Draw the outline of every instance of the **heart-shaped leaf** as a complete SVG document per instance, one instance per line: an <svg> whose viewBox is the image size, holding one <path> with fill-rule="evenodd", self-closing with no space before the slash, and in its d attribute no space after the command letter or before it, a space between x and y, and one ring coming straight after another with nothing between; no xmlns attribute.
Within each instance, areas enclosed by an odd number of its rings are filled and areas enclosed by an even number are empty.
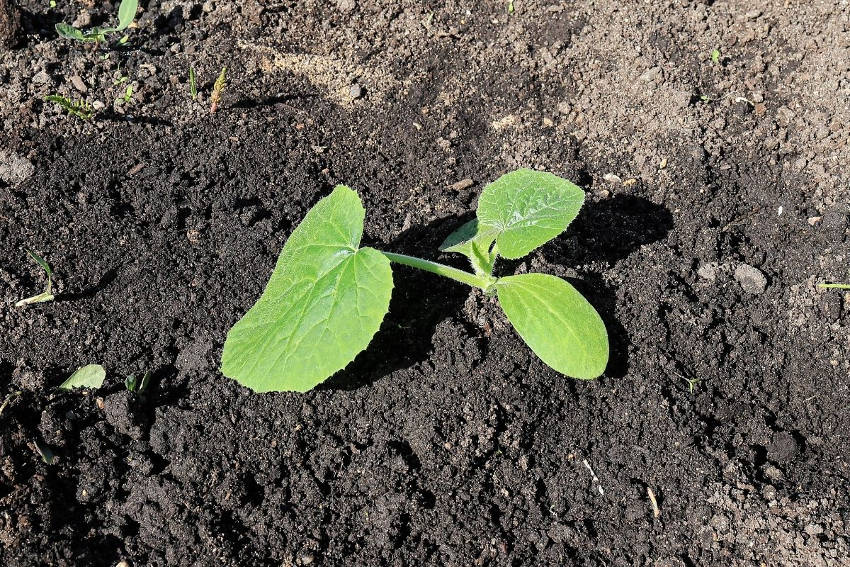
<svg viewBox="0 0 850 567"><path fill-rule="evenodd" d="M88 388L95 389L101 387L105 379L106 373L102 365L95 364L91 364L82 367L77 370L66 380L59 386L59 389L67 390L71 390L75 388Z"/></svg>
<svg viewBox="0 0 850 567"><path fill-rule="evenodd" d="M265 290L259 300L228 333L222 356L222 373L257 392L278 391L307 391L350 363L359 352L365 349L378 329L388 309L393 282L389 261L383 254L371 248L359 248L365 212L356 192L345 186L337 186L331 194L318 202L309 212L287 241Z"/></svg>
<svg viewBox="0 0 850 567"><path fill-rule="evenodd" d="M478 232L483 234L489 228L495 232L498 254L509 259L518 259L560 234L577 215L584 201L584 191L574 184L550 173L521 169L502 176L484 189L479 199L477 214L479 223Z"/></svg>
<svg viewBox="0 0 850 567"><path fill-rule="evenodd" d="M496 284L498 298L503 310L520 336L543 362L562 374L579 379L593 379L602 374L608 362L609 352L607 332L600 316L592 306L571 284L556 276L534 273L501 277Z"/></svg>

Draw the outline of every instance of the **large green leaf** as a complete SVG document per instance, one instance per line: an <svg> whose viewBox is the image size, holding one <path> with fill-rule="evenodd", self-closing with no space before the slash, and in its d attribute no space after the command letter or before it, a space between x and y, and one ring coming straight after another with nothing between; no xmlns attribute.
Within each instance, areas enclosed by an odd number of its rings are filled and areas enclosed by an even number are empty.
<svg viewBox="0 0 850 567"><path fill-rule="evenodd" d="M82 367L77 370L66 380L59 386L59 389L67 390L71 390L75 388L88 388L95 389L101 387L105 379L106 375L105 369L101 365L95 364L91 364Z"/></svg>
<svg viewBox="0 0 850 567"><path fill-rule="evenodd" d="M307 391L350 363L358 353L367 347L387 312L393 283L389 260L373 248L359 248L365 213L357 193L345 186L337 186L331 194L317 203L293 232L282 250L273 273L260 299L228 333L222 356L222 373L255 391Z"/></svg>
<svg viewBox="0 0 850 567"><path fill-rule="evenodd" d="M502 176L484 189L479 199L477 214L480 233L491 227L495 232L498 254L509 259L520 258L563 232L578 213L584 201L584 191L574 184L550 173L521 169Z"/></svg>
<svg viewBox="0 0 850 567"><path fill-rule="evenodd" d="M565 375L582 379L593 379L602 374L608 362L609 352L607 332L602 320L594 308L571 284L560 278L547 274L530 273L499 278L496 287L499 301L508 318L524 341L546 364Z"/></svg>

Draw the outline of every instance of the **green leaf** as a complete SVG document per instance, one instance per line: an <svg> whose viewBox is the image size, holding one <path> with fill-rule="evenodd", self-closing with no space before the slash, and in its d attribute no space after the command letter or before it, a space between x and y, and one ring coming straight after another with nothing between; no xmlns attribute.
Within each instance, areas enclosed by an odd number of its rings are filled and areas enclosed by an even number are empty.
<svg viewBox="0 0 850 567"><path fill-rule="evenodd" d="M48 279L52 278L53 273L48 263L41 257L30 249L25 249L26 251L31 257L46 273Z"/></svg>
<svg viewBox="0 0 850 567"><path fill-rule="evenodd" d="M117 27L112 29L111 31L120 31L126 29L132 22L135 17L138 5L138 0L122 0L118 10L118 17L119 23Z"/></svg>
<svg viewBox="0 0 850 567"><path fill-rule="evenodd" d="M460 227L446 238L439 248L442 251L459 253L467 256L477 274L488 275L492 273L496 257L491 249L497 235L496 231L487 227L481 227L477 219L473 219Z"/></svg>
<svg viewBox="0 0 850 567"><path fill-rule="evenodd" d="M480 233L489 228L495 230L498 254L509 259L518 259L560 234L577 215L584 201L584 191L572 183L550 173L521 169L504 175L486 187L480 196L477 212Z"/></svg>
<svg viewBox="0 0 850 567"><path fill-rule="evenodd" d="M498 298L503 310L520 336L542 361L557 371L571 377L583 379L594 379L603 373L608 362L609 352L607 332L601 318L594 308L571 284L560 278L551 275L532 273L504 277L499 279L496 285Z"/></svg>
<svg viewBox="0 0 850 567"><path fill-rule="evenodd" d="M452 251L450 249L457 245L472 239L478 232L478 218L466 222L448 236L439 247L439 251Z"/></svg>
<svg viewBox="0 0 850 567"><path fill-rule="evenodd" d="M86 38L83 32L79 29L75 27L65 23L57 23L55 26L56 32L62 37L69 39L77 40L82 41L86 41Z"/></svg>
<svg viewBox="0 0 850 567"><path fill-rule="evenodd" d="M259 300L229 332L223 349L221 370L223 374L258 392L277 391L307 391L343 368L368 346L388 310L393 283L389 260L381 253L371 248L359 248L365 212L356 192L345 186L337 186L329 196L319 201L309 212L287 241L265 290Z"/></svg>
<svg viewBox="0 0 850 567"><path fill-rule="evenodd" d="M75 388L87 388L96 389L102 386L106 375L105 370L102 365L95 364L91 364L81 367L76 371L64 382L59 387L59 389L67 390L71 390Z"/></svg>

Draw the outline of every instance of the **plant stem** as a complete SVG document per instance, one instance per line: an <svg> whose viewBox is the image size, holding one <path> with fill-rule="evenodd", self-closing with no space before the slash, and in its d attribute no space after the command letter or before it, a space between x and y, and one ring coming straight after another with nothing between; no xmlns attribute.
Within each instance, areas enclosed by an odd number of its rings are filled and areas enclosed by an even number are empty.
<svg viewBox="0 0 850 567"><path fill-rule="evenodd" d="M496 279L491 276L477 275L442 264L410 256L381 251L390 261L426 271L449 278L486 291L495 283Z"/></svg>
<svg viewBox="0 0 850 567"><path fill-rule="evenodd" d="M818 284L819 289L820 288L827 288L846 289L850 289L850 284L836 283L831 283L829 284L825 283L822 283Z"/></svg>

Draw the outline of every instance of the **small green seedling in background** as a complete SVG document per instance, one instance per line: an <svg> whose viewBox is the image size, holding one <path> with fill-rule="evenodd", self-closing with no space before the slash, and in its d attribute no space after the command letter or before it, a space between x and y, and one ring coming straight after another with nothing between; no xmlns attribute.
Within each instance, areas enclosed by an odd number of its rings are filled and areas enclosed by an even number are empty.
<svg viewBox="0 0 850 567"><path fill-rule="evenodd" d="M33 445L45 464L49 465L53 464L55 459L55 455L50 447L38 441L34 441Z"/></svg>
<svg viewBox="0 0 850 567"><path fill-rule="evenodd" d="M817 287L824 289L850 289L850 284L846 283L819 283Z"/></svg>
<svg viewBox="0 0 850 567"><path fill-rule="evenodd" d="M197 87L196 76L194 68L190 66L189 71L189 78L190 94L193 101L197 99Z"/></svg>
<svg viewBox="0 0 850 567"><path fill-rule="evenodd" d="M476 219L464 224L447 238L440 249L468 257L473 273L415 257L360 246L365 212L358 194L346 186L337 186L330 195L316 203L285 244L261 299L228 332L222 355L221 373L256 391L308 391L350 363L368 345L388 311L393 282L390 262L417 268L479 288L488 296L495 296L518 334L541 360L563 375L590 380L602 374L608 362L609 348L606 326L593 306L567 281L548 274L528 273L498 277L492 274L497 258L520 259L563 232L578 213L586 196L581 188L550 173L522 169L503 176L486 187L479 198Z"/></svg>
<svg viewBox="0 0 850 567"><path fill-rule="evenodd" d="M57 23L55 26L57 33L62 37L83 42L93 42L96 44L106 41L106 36L110 34L124 30L130 25L135 17L138 5L138 0L122 0L118 9L118 25L115 27L95 27L84 30L79 29L71 25L64 23ZM119 43L126 43L126 36L125 35Z"/></svg>
<svg viewBox="0 0 850 567"><path fill-rule="evenodd" d="M226 85L226 67L223 67L218 77L215 82L211 96L211 103L210 112L215 113L220 102L222 92Z"/></svg>
<svg viewBox="0 0 850 567"><path fill-rule="evenodd" d="M515 0L508 0L507 10L508 14L513 14L515 10L514 1Z"/></svg>
<svg viewBox="0 0 850 567"><path fill-rule="evenodd" d="M719 49L714 49L711 53L710 57L711 57L712 62L716 64L719 63L721 55Z"/></svg>
<svg viewBox="0 0 850 567"><path fill-rule="evenodd" d="M125 380L125 386L129 392L140 394L146 390L150 382L151 376L151 372L145 372L140 379L134 374L129 375Z"/></svg>
<svg viewBox="0 0 850 567"><path fill-rule="evenodd" d="M122 103L127 105L132 99L133 90L132 85L127 85L124 94L116 99L116 102Z"/></svg>
<svg viewBox="0 0 850 567"><path fill-rule="evenodd" d="M71 115L73 115L84 120L88 120L92 118L94 114L93 106L81 99L75 102L73 100L60 95L55 94L53 95L46 95L45 100L49 102L53 102L59 105Z"/></svg>
<svg viewBox="0 0 850 567"><path fill-rule="evenodd" d="M4 400L2 404L0 404L0 416L4 412L13 399L22 394L22 391L14 391L7 395Z"/></svg>
<svg viewBox="0 0 850 567"><path fill-rule="evenodd" d="M26 249L26 251L30 256L44 271L47 277L47 280L44 292L18 301L15 305L17 307L21 307L27 305L52 301L55 297L52 292L52 278L53 272L49 265L44 259L34 252L32 250Z"/></svg>
<svg viewBox="0 0 850 567"><path fill-rule="evenodd" d="M82 367L77 370L57 388L64 390L71 390L77 388L83 388L96 389L102 386L106 376L105 370L102 365L95 364L91 364Z"/></svg>

